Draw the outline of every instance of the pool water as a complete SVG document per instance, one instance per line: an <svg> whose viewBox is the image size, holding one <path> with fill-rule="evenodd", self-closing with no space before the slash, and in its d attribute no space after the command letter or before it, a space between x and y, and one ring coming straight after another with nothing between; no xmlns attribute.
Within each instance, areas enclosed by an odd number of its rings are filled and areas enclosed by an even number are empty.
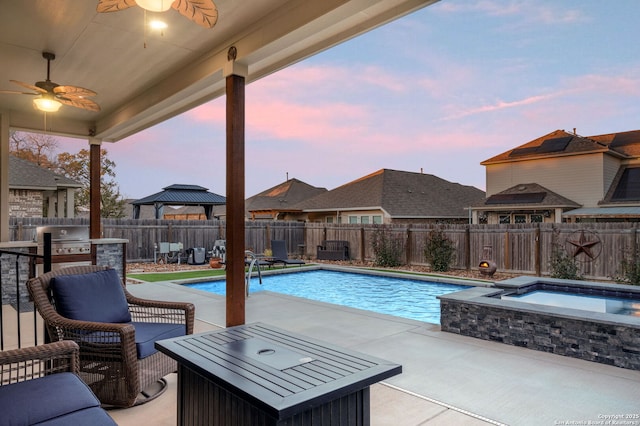
<svg viewBox="0 0 640 426"><path fill-rule="evenodd" d="M317 270L303 272L263 276L263 285L259 284L258 278L252 278L250 284L250 293L266 290L333 304L340 305L432 323L440 324L440 305L437 296L462 290L470 287L465 286L399 278L385 277L366 274ZM190 287L222 295L225 294L226 281L213 281L186 285Z"/></svg>
<svg viewBox="0 0 640 426"><path fill-rule="evenodd" d="M542 290L531 291L520 295L502 296L502 299L512 300L550 306L586 310L594 312L609 313L624 315L640 316L640 300L625 299L621 298L578 294L574 294L562 292Z"/></svg>

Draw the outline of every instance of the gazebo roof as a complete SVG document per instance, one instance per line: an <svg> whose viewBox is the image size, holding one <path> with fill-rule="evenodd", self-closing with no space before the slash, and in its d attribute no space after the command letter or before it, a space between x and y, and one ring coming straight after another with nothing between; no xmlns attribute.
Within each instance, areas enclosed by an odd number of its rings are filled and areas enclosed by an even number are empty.
<svg viewBox="0 0 640 426"><path fill-rule="evenodd" d="M130 204L137 205L152 205L156 204L175 205L222 205L226 203L226 197L214 193L208 192L208 189L197 185L175 184L165 187L162 191L134 201Z"/></svg>

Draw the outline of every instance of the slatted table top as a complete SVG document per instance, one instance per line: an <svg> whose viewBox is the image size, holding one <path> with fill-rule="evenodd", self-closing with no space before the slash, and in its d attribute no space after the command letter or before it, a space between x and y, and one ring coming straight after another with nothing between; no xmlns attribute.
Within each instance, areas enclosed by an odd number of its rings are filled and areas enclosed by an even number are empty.
<svg viewBox="0 0 640 426"><path fill-rule="evenodd" d="M256 323L156 342L156 348L209 380L226 389L237 394L262 410L277 418L287 418L311 407L316 406L365 388L377 382L401 373L403 369L400 365L313 339L261 323Z"/></svg>

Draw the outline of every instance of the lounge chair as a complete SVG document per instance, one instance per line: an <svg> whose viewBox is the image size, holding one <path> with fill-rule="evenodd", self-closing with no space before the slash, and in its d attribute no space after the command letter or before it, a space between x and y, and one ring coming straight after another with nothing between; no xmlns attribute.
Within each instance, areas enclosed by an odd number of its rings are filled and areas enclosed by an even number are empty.
<svg viewBox="0 0 640 426"><path fill-rule="evenodd" d="M274 264L282 263L284 268L287 265L297 265L302 266L305 262L299 259L293 259L289 257L286 246L286 242L283 240L271 240L272 259L270 262Z"/></svg>

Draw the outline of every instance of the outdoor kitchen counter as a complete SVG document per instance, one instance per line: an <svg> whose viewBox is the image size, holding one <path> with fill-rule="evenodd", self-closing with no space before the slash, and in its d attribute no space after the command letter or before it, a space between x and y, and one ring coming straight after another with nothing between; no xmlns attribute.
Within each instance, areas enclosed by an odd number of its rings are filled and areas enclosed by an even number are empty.
<svg viewBox="0 0 640 426"><path fill-rule="evenodd" d="M255 323L222 330L155 342L158 349L178 361L178 425L309 425L366 425L370 424L369 409L369 385L401 373L402 366L387 361L315 340L261 323Z"/></svg>

